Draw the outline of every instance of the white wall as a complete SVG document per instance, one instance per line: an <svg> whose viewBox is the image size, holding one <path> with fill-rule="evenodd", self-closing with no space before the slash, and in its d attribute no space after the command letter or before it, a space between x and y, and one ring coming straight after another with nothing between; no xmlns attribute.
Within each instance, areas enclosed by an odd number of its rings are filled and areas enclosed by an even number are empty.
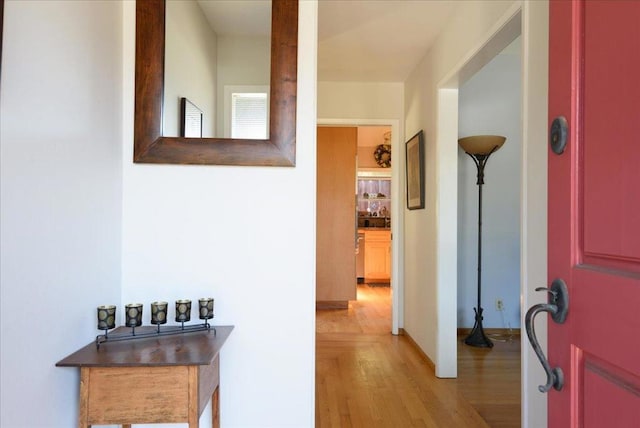
<svg viewBox="0 0 640 428"><path fill-rule="evenodd" d="M216 35L211 29L202 10L196 1L167 1L166 6L166 30L164 108L163 132L165 136L178 136L180 129L180 97L186 97L203 112L203 136L213 137L217 131L215 126L216 114L216 81L217 77L216 62L217 50Z"/></svg>
<svg viewBox="0 0 640 428"><path fill-rule="evenodd" d="M403 88L401 83L391 82L368 83L364 82L326 82L318 82L318 117L323 118L366 119L402 119L403 113Z"/></svg>
<svg viewBox="0 0 640 428"><path fill-rule="evenodd" d="M120 300L121 214L122 90L121 3L110 1L6 1L5 5L1 92L0 150L1 168L0 278L1 300L0 426L13 428L68 427L77 425L78 369L56 368L55 363L80 347L92 341L96 334L96 307L101 304L118 304Z"/></svg>
<svg viewBox="0 0 640 428"><path fill-rule="evenodd" d="M135 9L133 3L125 2L124 40L125 110L123 157L123 283L122 304L135 301L149 302L155 299L197 298L203 295L215 297L216 324L236 326L221 353L221 424L225 427L304 427L314 425L315 273L315 128L317 1L304 1L300 3L296 168L146 165L132 164L133 90ZM208 409L202 416L203 423L211 417ZM148 312L143 321L148 322Z"/></svg>
<svg viewBox="0 0 640 428"><path fill-rule="evenodd" d="M405 328L436 365L436 374L441 377L456 376L456 317L457 197L451 197L457 193L457 175L458 149L456 136L441 127L442 123L457 120L457 94L451 90L442 91L450 76L458 71L490 36L499 29L498 23L510 13L517 1L475 1L458 3L456 10L433 46L405 82L405 134L411 136L421 129L425 131L426 209L405 212ZM449 106L445 112L439 107L445 104Z"/></svg>
<svg viewBox="0 0 640 428"><path fill-rule="evenodd" d="M483 192L482 243L482 303L485 328L520 328L520 193L522 130L521 121L521 59L519 38L459 88L459 112L458 135L462 137L473 135L504 135L507 139L504 146L490 157L486 165ZM457 326L469 328L474 327L475 317L473 308L477 306L478 193L477 170L473 160L460 149L458 155L458 309ZM495 301L498 297L504 301L504 312L496 311Z"/></svg>
<svg viewBox="0 0 640 428"><path fill-rule="evenodd" d="M547 146L548 64L548 42L549 20L548 13L549 3L545 1L523 2L522 36L523 104L522 194L522 230L521 234L522 246L521 258L522 298L523 316L532 305L545 302L547 298L544 293L536 292L535 288L547 282ZM547 422L547 394L540 394L536 387L546 379L543 369L527 340L521 340L522 373L522 428L536 428L545 427ZM544 317L536 321L536 334L545 352L547 341L547 321Z"/></svg>
<svg viewBox="0 0 640 428"><path fill-rule="evenodd" d="M374 152L379 145L384 144L391 144L390 139L385 141L385 134L391 132L391 126L359 126L357 130L357 146L358 168L373 168L377 170L383 170L385 169L376 163ZM392 172L386 168L388 173ZM394 166L392 161L392 167Z"/></svg>
<svg viewBox="0 0 640 428"><path fill-rule="evenodd" d="M225 86L264 86L268 88L270 81L270 38L262 36L218 36L218 42L217 65L218 69L217 94L217 103L219 107L216 120L218 136L222 136L225 129L225 116L230 125L230 113L228 105L225 101Z"/></svg>

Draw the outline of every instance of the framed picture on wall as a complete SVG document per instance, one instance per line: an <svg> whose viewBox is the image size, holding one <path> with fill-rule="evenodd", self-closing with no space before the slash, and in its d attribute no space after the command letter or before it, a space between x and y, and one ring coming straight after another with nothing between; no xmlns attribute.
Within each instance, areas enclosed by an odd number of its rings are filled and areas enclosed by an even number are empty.
<svg viewBox="0 0 640 428"><path fill-rule="evenodd" d="M407 197L407 207L409 210L420 209L424 209L425 205L425 194L424 149L424 144L423 131L421 130L406 142L406 175Z"/></svg>
<svg viewBox="0 0 640 428"><path fill-rule="evenodd" d="M181 120L180 123L180 136L188 138L201 138L202 134L203 112L190 101L183 96L180 101Z"/></svg>

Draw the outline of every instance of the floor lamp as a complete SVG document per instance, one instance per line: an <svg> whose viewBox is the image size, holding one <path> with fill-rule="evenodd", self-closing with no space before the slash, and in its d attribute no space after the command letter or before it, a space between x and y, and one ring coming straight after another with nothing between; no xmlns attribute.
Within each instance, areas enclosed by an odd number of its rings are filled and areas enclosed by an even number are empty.
<svg viewBox="0 0 640 428"><path fill-rule="evenodd" d="M482 189L484 182L484 169L490 156L502 146L507 139L501 136L485 135L479 135L462 138L458 140L459 144L466 154L472 158L477 168L478 202L478 240L477 263L477 306L474 310L475 314L475 323L473 328L469 335L465 338L464 343L471 346L482 347L493 347L493 343L485 334L482 323L483 319L482 315L483 311L481 304L481 292L482 288L481 284L482 238Z"/></svg>

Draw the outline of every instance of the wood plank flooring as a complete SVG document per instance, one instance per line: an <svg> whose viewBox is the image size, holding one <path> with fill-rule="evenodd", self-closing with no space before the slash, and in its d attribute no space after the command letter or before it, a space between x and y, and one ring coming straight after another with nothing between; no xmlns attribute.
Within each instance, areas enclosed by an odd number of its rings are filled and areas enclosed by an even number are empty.
<svg viewBox="0 0 640 428"><path fill-rule="evenodd" d="M468 346L462 343L464 336L459 336L460 341L458 347L458 377L456 381L458 388L463 391L465 397L492 428L517 428L521 426L520 351L520 337L516 336L510 341L505 342L493 339L494 347L490 349L479 348Z"/></svg>
<svg viewBox="0 0 640 428"><path fill-rule="evenodd" d="M407 337L390 335L390 288L358 285L358 301L350 302L348 310L317 310L316 359L316 427L437 427L488 427L511 428L520 426L519 349L517 342L497 343L491 351L459 345L459 379L437 379L432 370ZM506 381L497 381L507 372Z"/></svg>

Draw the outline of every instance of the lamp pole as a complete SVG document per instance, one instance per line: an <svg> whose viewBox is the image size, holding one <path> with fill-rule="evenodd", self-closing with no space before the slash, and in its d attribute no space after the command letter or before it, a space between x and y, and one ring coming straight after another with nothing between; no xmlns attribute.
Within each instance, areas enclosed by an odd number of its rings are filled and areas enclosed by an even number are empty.
<svg viewBox="0 0 640 428"><path fill-rule="evenodd" d="M465 338L464 343L471 346L482 347L493 347L493 343L486 335L483 328L483 309L481 305L482 277L482 191L484 183L484 172L485 166L491 154L495 152L500 146L495 146L488 154L473 154L465 151L473 160L477 168L478 202L478 227L477 260L477 305L474 309L475 315L475 323L473 328L469 335Z"/></svg>

